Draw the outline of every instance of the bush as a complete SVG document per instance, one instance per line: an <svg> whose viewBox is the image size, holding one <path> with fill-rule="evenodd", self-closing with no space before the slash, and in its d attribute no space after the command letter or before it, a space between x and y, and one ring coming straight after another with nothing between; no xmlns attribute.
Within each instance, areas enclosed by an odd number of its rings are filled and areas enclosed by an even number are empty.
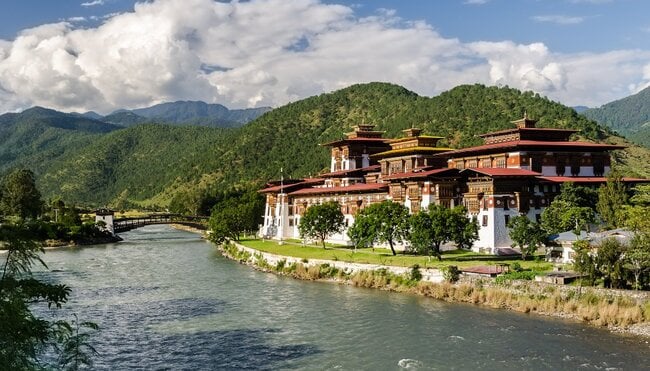
<svg viewBox="0 0 650 371"><path fill-rule="evenodd" d="M453 283L458 281L460 277L460 271L457 266L450 265L442 269L443 273L443 277L446 282Z"/></svg>
<svg viewBox="0 0 650 371"><path fill-rule="evenodd" d="M421 280L422 279L422 275L420 271L420 268L418 264L416 264L412 266L409 279L416 282Z"/></svg>

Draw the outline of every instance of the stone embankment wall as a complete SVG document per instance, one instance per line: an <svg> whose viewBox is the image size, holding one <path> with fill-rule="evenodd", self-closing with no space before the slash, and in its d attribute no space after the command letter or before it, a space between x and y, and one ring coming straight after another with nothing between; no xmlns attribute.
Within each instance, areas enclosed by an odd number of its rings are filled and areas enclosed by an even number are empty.
<svg viewBox="0 0 650 371"><path fill-rule="evenodd" d="M371 264L354 263L348 262L330 260L316 259L305 259L273 254L264 252L244 246L240 244L233 243L241 251L245 251L253 256L261 254L262 258L270 265L276 265L279 261L284 261L288 264L296 263L297 264L302 264L307 267L327 264L340 270L343 270L348 273L354 273L362 271L370 271L384 269L389 272L398 275L410 274L411 267L402 267ZM422 275L422 280L436 283L440 283L444 281L443 274L439 269L427 268L419 268ZM253 263L256 259L253 257L249 263Z"/></svg>

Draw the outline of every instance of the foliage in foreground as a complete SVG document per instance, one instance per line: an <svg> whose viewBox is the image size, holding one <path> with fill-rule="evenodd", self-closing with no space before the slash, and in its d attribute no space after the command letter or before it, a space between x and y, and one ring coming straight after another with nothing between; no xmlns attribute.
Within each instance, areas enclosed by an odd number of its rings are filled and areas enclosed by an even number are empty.
<svg viewBox="0 0 650 371"><path fill-rule="evenodd" d="M35 316L32 310L35 306L45 306L49 308L59 308L67 302L71 290L65 285L48 283L33 277L30 271L35 264L46 265L39 256L44 251L31 237L28 229L21 225L6 224L0 225L0 246L7 251L0 279L0 370L25 370L38 369L43 366L40 357L49 350L61 355L57 366L66 369L74 369L92 365L91 355L95 353L94 349L88 345L88 332L81 332L74 321L70 323L64 320L50 320ZM79 326L93 330L97 329L96 325L85 322Z"/></svg>

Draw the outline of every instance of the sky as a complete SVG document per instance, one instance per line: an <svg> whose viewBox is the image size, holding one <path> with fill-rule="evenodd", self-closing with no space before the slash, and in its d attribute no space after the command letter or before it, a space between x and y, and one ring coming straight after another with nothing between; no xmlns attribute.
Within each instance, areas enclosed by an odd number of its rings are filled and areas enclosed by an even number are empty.
<svg viewBox="0 0 650 371"><path fill-rule="evenodd" d="M14 1L0 0L0 112L15 111L36 105L67 111L108 113L118 108L137 108L175 100L201 100L234 108L277 106L358 83L384 81L399 84L423 96L435 96L458 85L478 83L531 90L568 106L584 105L594 107L636 93L650 85L650 0L352 0L255 0L247 1L181 0L28 0Z"/></svg>

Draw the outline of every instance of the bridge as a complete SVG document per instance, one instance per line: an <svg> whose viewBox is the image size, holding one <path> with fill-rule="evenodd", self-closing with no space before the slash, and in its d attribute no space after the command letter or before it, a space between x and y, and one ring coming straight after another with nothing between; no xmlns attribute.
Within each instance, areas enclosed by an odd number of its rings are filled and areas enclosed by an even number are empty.
<svg viewBox="0 0 650 371"><path fill-rule="evenodd" d="M207 225L209 217L201 216L188 216L177 214L151 214L149 215L136 217L122 218L117 218L112 221L113 224L112 229L115 234L127 231L149 225L166 224L179 224L203 230L207 229Z"/></svg>

